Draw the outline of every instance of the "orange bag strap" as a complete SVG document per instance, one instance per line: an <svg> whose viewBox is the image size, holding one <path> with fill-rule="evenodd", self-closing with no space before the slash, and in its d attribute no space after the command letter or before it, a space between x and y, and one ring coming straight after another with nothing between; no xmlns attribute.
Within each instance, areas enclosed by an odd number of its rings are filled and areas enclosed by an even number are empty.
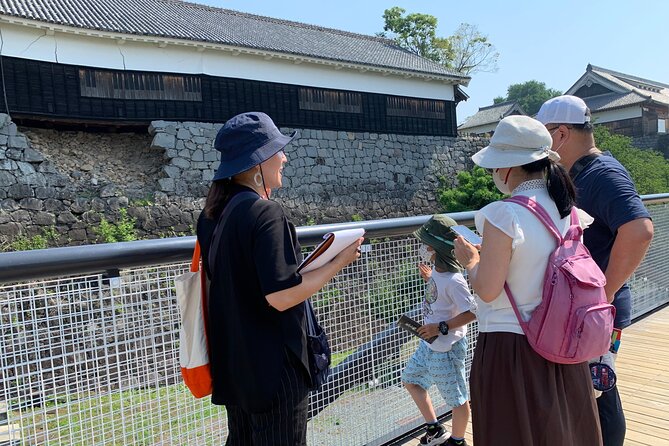
<svg viewBox="0 0 669 446"><path fill-rule="evenodd" d="M192 272L198 272L200 269L200 260L201 252L200 248L199 241L196 240L190 270Z"/></svg>

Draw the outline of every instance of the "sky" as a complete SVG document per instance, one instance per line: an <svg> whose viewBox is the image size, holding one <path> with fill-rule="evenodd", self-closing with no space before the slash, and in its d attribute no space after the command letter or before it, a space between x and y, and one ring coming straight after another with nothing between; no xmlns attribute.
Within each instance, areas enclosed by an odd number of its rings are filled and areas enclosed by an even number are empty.
<svg viewBox="0 0 669 446"><path fill-rule="evenodd" d="M471 97L457 106L457 115L459 124L483 107L492 104L495 97L505 96L509 85L532 80L543 82L549 87L564 92L584 74L588 63L605 68L669 84L669 0L638 0L633 2L622 0L571 0L547 2L540 0L497 1L463 0L458 1L446 0L356 0L321 1L315 0L190 0L198 3L255 14L370 35L383 30L383 11L397 5L408 11L433 15L438 19L437 36L449 37L462 22L476 25L500 53L497 72L473 74L469 86L463 89Z"/></svg>

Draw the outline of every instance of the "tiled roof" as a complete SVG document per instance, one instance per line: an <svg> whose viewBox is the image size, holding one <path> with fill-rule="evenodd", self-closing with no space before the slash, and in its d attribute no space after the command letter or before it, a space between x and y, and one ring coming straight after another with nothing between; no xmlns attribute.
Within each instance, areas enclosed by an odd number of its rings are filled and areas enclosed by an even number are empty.
<svg viewBox="0 0 669 446"><path fill-rule="evenodd" d="M631 93L636 93L637 97L643 96L646 100L651 100L662 104L669 105L669 85L614 71L591 65L588 65L587 70L617 85L622 89ZM632 100L631 96L628 100Z"/></svg>
<svg viewBox="0 0 669 446"><path fill-rule="evenodd" d="M467 84L469 77L454 72L434 62L411 53L395 45L391 40L244 13L175 0L0 0L0 14L73 27L126 34L180 39L242 47L328 60L425 74L452 79L457 83Z"/></svg>
<svg viewBox="0 0 669 446"><path fill-rule="evenodd" d="M582 98L592 113L629 106L646 102L649 98L647 96L643 96L635 92L628 93L610 93Z"/></svg>
<svg viewBox="0 0 669 446"><path fill-rule="evenodd" d="M462 124L457 128L461 129L465 129L498 122L515 111L521 114L526 114L518 104L516 101L508 101L506 102L500 103L480 108L478 112L470 117Z"/></svg>

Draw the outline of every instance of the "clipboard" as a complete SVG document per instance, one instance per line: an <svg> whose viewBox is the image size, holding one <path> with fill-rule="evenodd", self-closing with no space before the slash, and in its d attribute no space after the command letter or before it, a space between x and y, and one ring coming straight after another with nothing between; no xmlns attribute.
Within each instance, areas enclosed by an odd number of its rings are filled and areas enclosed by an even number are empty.
<svg viewBox="0 0 669 446"><path fill-rule="evenodd" d="M364 235L365 230L361 228L356 228L330 232L324 235L324 240L310 253L298 267L297 272L308 272L318 268L324 265L330 261L345 248Z"/></svg>

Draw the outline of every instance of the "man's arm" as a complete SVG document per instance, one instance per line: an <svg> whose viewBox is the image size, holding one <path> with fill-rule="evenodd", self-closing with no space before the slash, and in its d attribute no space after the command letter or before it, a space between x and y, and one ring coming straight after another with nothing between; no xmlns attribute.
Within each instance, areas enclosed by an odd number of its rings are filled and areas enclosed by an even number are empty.
<svg viewBox="0 0 669 446"><path fill-rule="evenodd" d="M653 237L653 225L650 219L646 218L639 218L626 223L618 228L616 238L613 244L608 265L605 274L607 281L605 288L608 301L612 302L615 294L632 274L641 262L645 255Z"/></svg>

